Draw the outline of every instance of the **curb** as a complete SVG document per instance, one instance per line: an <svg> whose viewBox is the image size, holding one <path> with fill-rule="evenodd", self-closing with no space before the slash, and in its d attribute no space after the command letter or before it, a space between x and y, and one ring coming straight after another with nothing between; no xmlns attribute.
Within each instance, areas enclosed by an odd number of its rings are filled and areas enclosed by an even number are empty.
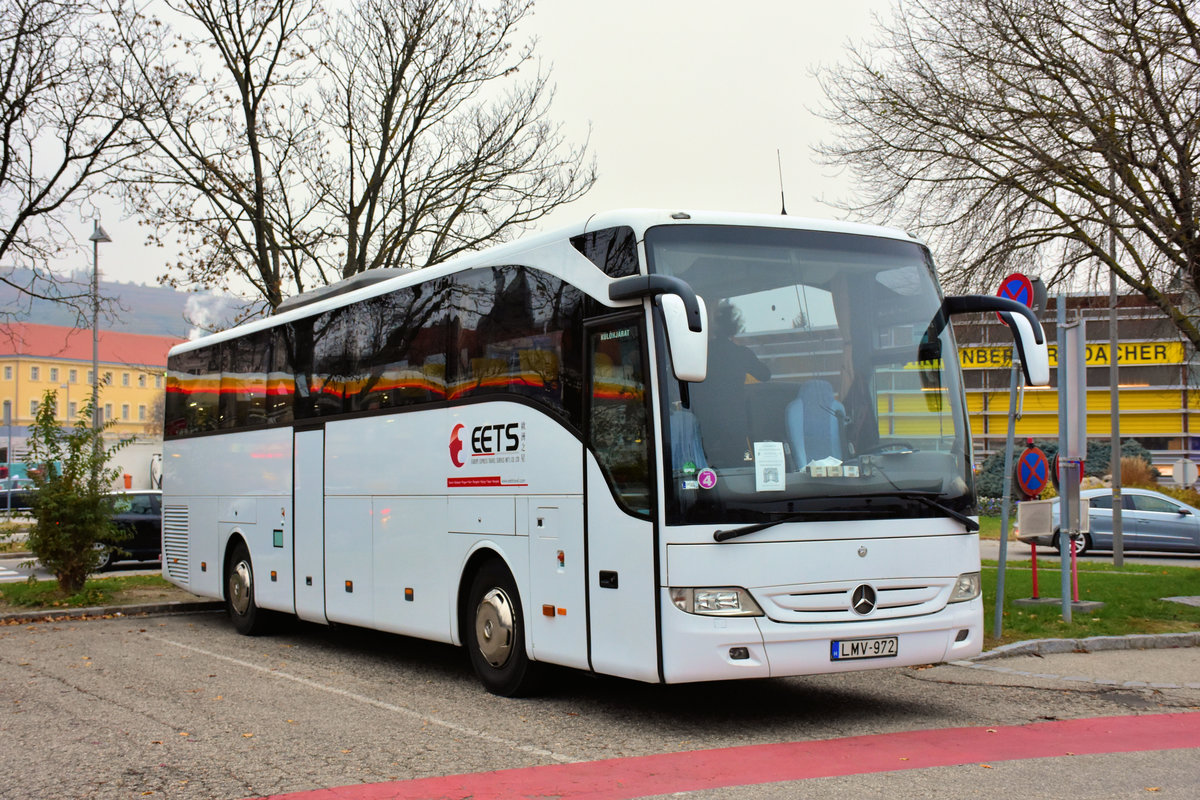
<svg viewBox="0 0 1200 800"><path fill-rule="evenodd" d="M964 661L964 663L974 663L1013 656L1038 655L1079 652L1084 653L1115 650L1144 650L1200 646L1200 632L1161 634L1134 634L1122 636L1099 636L1075 639L1044 639L1024 641L1001 646Z"/></svg>
<svg viewBox="0 0 1200 800"><path fill-rule="evenodd" d="M16 612L0 615L0 624L12 624L28 622L41 622L74 620L101 617L126 617L164 614L197 613L224 610L224 603L217 601L173 601L164 603L135 605L93 607L42 611Z"/></svg>

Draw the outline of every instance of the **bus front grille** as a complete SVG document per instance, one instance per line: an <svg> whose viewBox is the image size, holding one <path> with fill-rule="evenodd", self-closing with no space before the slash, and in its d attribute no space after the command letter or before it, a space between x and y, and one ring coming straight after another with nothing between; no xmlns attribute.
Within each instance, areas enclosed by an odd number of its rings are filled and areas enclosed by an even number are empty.
<svg viewBox="0 0 1200 800"><path fill-rule="evenodd" d="M954 583L953 579L941 578L897 579L862 581L842 581L796 587L778 587L764 594L764 611L774 620L784 622L815 623L835 623L861 621L869 619L890 619L934 613L944 608ZM874 607L867 616L857 613L851 608L855 589L865 583L869 583L876 593Z"/></svg>
<svg viewBox="0 0 1200 800"><path fill-rule="evenodd" d="M181 584L189 584L188 516L188 506L163 506L163 561L170 579Z"/></svg>

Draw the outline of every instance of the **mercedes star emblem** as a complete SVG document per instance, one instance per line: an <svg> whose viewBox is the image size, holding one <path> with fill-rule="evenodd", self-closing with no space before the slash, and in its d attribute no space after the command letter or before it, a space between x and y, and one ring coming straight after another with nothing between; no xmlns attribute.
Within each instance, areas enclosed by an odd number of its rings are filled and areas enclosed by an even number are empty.
<svg viewBox="0 0 1200 800"><path fill-rule="evenodd" d="M851 599L851 606L853 611L860 615L868 615L876 608L876 592L871 586L863 584L857 587L852 594Z"/></svg>

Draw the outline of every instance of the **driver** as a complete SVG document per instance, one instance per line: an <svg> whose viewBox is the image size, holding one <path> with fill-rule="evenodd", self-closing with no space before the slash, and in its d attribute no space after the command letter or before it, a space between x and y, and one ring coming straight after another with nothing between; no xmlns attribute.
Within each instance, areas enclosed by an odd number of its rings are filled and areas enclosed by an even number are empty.
<svg viewBox="0 0 1200 800"><path fill-rule="evenodd" d="M750 348L733 341L740 328L735 309L726 301L721 301L711 313L708 375L705 381L691 385L692 409L700 425L704 450L711 464L722 466L738 465L750 460L749 429L745 384L770 380L771 371Z"/></svg>

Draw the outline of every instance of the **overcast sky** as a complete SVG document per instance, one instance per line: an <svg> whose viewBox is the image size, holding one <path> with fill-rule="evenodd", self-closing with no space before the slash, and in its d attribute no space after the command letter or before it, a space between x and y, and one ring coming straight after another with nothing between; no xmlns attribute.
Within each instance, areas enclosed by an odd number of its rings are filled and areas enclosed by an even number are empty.
<svg viewBox="0 0 1200 800"><path fill-rule="evenodd" d="M844 197L852 190L846 175L815 163L811 145L834 135L812 112L823 100L811 68L843 59L845 42L868 35L872 12L887 14L891 0L840 0L834 4L809 0L674 0L541 0L523 32L538 39L537 52L557 88L552 114L565 123L568 136L577 142L589 133L600 175L595 188L581 200L557 210L539 227L550 230L585 218L593 212L626 207L654 207L779 213L780 199L776 150L781 151L788 212L793 215L829 217L838 213L824 202ZM165 251L143 248L144 231L117 209L108 209L101 220L114 243L101 245L100 266L105 279L151 283L164 271ZM90 251L75 268L90 270ZM82 222L81 242L90 230L90 223Z"/></svg>

